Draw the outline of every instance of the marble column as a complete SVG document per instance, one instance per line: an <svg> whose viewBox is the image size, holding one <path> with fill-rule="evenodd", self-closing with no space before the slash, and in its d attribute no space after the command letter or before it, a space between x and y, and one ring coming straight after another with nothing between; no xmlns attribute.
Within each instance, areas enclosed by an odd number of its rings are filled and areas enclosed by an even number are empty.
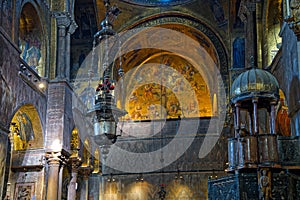
<svg viewBox="0 0 300 200"><path fill-rule="evenodd" d="M275 106L277 105L277 101L272 101L270 107L270 134L275 134L275 119L276 117L275 114L276 116L275 111L276 113Z"/></svg>
<svg viewBox="0 0 300 200"><path fill-rule="evenodd" d="M235 112L235 137L239 137L240 127L240 103L236 103L235 106L235 110L234 108Z"/></svg>
<svg viewBox="0 0 300 200"><path fill-rule="evenodd" d="M91 174L92 170L92 168L88 166L86 167L80 167L80 172L82 176L82 180L80 194L80 200L88 200L88 185L89 175Z"/></svg>
<svg viewBox="0 0 300 200"><path fill-rule="evenodd" d="M253 118L254 134L256 135L260 134L259 133L258 116L258 100L257 98L253 98L252 100L253 106Z"/></svg>
<svg viewBox="0 0 300 200"><path fill-rule="evenodd" d="M54 12L53 15L56 19L58 36L57 41L57 49L56 78L59 79L66 79L66 58L68 54L67 49L67 31L69 26L71 22L71 18L69 14L65 12Z"/></svg>
<svg viewBox="0 0 300 200"><path fill-rule="evenodd" d="M58 198L59 175L59 171L61 164L61 152L48 152L46 155L48 167L48 173L47 190L47 194L46 199L49 200L57 200Z"/></svg>
<svg viewBox="0 0 300 200"><path fill-rule="evenodd" d="M67 199L70 200L75 200L76 198L77 176L79 167L81 163L80 159L78 158L71 158L71 178L68 188L68 195Z"/></svg>
<svg viewBox="0 0 300 200"><path fill-rule="evenodd" d="M68 29L66 37L66 79L69 80L70 80L71 62L70 63L71 48L71 35L74 33L78 26L77 26L76 22L72 19L71 23Z"/></svg>

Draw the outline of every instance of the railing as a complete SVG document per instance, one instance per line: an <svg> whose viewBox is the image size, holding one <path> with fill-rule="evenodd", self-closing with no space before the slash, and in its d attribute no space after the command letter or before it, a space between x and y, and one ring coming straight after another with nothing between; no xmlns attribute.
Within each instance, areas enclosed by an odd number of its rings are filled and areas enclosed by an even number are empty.
<svg viewBox="0 0 300 200"><path fill-rule="evenodd" d="M45 78L41 78L35 70L27 64L24 60L20 58L20 63L19 76L29 85L36 91L43 95L45 95L46 94L47 82Z"/></svg>

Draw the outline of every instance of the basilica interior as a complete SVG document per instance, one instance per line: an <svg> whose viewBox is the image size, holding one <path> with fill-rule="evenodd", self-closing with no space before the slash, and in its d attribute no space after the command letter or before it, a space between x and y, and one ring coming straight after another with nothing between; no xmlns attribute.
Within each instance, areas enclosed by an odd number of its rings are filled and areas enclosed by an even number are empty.
<svg viewBox="0 0 300 200"><path fill-rule="evenodd" d="M172 200L232 199L300 199L300 0L43 0L0 0L0 199L7 200Z"/></svg>

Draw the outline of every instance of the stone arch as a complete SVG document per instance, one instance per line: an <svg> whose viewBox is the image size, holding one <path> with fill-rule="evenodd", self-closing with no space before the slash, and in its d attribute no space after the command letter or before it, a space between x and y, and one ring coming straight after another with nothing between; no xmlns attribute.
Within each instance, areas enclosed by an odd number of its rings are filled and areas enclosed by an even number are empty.
<svg viewBox="0 0 300 200"><path fill-rule="evenodd" d="M43 148L44 144L44 137L43 130L40 118L38 113L36 109L33 105L29 104L26 104L17 109L11 121L11 125L10 127L13 139L13 149L16 150L23 150L32 149Z"/></svg>
<svg viewBox="0 0 300 200"><path fill-rule="evenodd" d="M213 110L211 105L215 105L214 100L218 100L218 96L228 94L228 58L225 46L216 32L206 24L190 16L174 13L165 13L162 15L156 15L140 21L131 26L126 28L120 35L132 30L136 34L132 34L129 38L121 39L122 47L122 53L126 51L125 58L122 62L125 67L125 75L130 69L130 67L139 66L143 65L153 58L158 57L163 54L169 56L180 57L192 66L197 67L197 69L200 73L206 84L204 84L205 89L209 91L210 98L207 102L211 102L210 109ZM197 57L193 58L186 55L180 55L180 51L175 53L165 50L152 48L144 49L139 49L139 46L147 45L147 37L155 37L155 31L150 29L154 27L172 30L177 33L182 34L194 41L197 45L191 46L185 45L189 55L196 54L192 52L198 51ZM223 82L225 88L225 92L221 94L219 90L219 85L215 84L217 79ZM173 43L181 47L184 42L180 41L180 36L175 35L175 37L179 38L179 41L170 39L170 43ZM136 70L132 74L133 79L127 82L132 83L139 68L140 67L136 67ZM116 68L118 68L118 59L115 59ZM205 56L209 57L208 61L203 61ZM221 73L218 77L215 68ZM216 108L215 111L210 111L212 113L217 113ZM116 57L119 57L118 53L116 53ZM127 95L132 95L128 91ZM126 96L126 100L131 97ZM138 37L143 34L147 36L144 36ZM157 40L161 39L158 35ZM198 45L200 46L201 50L198 49ZM204 116L213 116L211 114Z"/></svg>
<svg viewBox="0 0 300 200"><path fill-rule="evenodd" d="M31 2L27 2L25 1L22 6L21 11L19 15L18 39L18 45L21 51L20 57L41 76L46 76L46 54L47 54L46 50L47 40L45 37L45 28L43 25L44 19L40 16L42 16L37 5Z"/></svg>

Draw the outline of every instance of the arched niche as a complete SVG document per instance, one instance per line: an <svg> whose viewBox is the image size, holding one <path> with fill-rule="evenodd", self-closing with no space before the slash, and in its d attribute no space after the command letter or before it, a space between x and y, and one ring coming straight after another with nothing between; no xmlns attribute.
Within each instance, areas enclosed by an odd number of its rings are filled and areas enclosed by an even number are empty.
<svg viewBox="0 0 300 200"><path fill-rule="evenodd" d="M226 95L227 73L227 61L222 59L226 58L225 52L220 47L221 44L217 37L202 26L203 32L188 25L197 22L186 21L187 24L182 24L185 20L179 20L175 23L168 18L165 24L164 19L147 22L145 28L142 24L136 25L136 29L124 31L124 36L128 32L133 31L132 35L122 37L121 32L121 53L116 53L115 65L118 70L120 63L119 54L122 55L122 63L125 73L122 88L117 88L115 94L124 96L116 99L124 100L125 95L125 102L118 102L118 106L125 108L129 113L124 119L137 120L145 120L157 118L200 117L205 117L218 116L219 95ZM218 81L222 82L224 88L224 93L220 93L221 89ZM194 98L189 93L183 94L187 90L192 90L194 94ZM146 27L153 23L154 27ZM180 93L175 92L180 89ZM163 106L164 111L161 111Z"/></svg>
<svg viewBox="0 0 300 200"><path fill-rule="evenodd" d="M80 139L79 132L77 128L75 128L72 130L71 137L71 146L72 156L79 156L79 153L78 155L80 148Z"/></svg>
<svg viewBox="0 0 300 200"><path fill-rule="evenodd" d="M96 174L101 173L101 169L100 158L100 153L99 148L96 148L93 155L94 157L93 167L93 171L92 173Z"/></svg>
<svg viewBox="0 0 300 200"><path fill-rule="evenodd" d="M126 94L125 99L125 109L128 113L127 118L133 120L144 120L153 119L187 117L211 117L213 113L212 109L213 97L205 80L197 68L187 60L180 56L169 52L163 52L159 53L148 53L149 57L136 67L131 68L132 72L127 72L131 75L125 80L124 89ZM147 51L152 52L149 48ZM187 95L191 93L193 95Z"/></svg>
<svg viewBox="0 0 300 200"><path fill-rule="evenodd" d="M28 105L24 105L17 110L12 119L10 128L13 138L13 150L23 150L32 149L43 148L44 144L44 138L43 131L39 115L37 111L33 105L27 104Z"/></svg>
<svg viewBox="0 0 300 200"><path fill-rule="evenodd" d="M136 97L132 96L137 93L143 101L141 104L145 104L145 87L150 86L152 77L156 77L154 87L159 90L170 90L165 93L174 92L176 85L174 85L176 77L172 75L165 74L168 69L176 73L184 79L187 86L195 95L195 99L188 95L182 95L184 99L194 99L201 106L193 106L191 102L187 103L183 100L184 107L190 106L193 111L197 110L198 114L191 114L176 112L166 116L167 118L190 117L205 117L220 116L220 113L225 113L228 90L228 63L227 52L220 37L206 24L198 20L186 15L171 13L165 13L161 15L152 16L128 27L124 31L119 34L120 41L113 44L110 53L110 64L114 65L113 71L115 79L117 79L115 92L118 107L131 110L131 115L135 108L130 109L130 101ZM101 63L90 65L93 60L92 53L89 53L81 68L78 71L76 79L74 80L75 90L79 96L92 97L96 87L102 74L100 67ZM166 95L159 93L157 101L161 101L160 107L164 106L168 107L170 97L175 95ZM143 110L144 116L139 119L154 119L148 116L151 108L151 101ZM121 62L125 72L124 79L118 79L116 74ZM139 83L140 79L144 81L149 75L149 81L143 84ZM89 79L89 70L93 70L93 77ZM156 73L154 68L160 68L162 64L164 67ZM96 55L101 49L100 45L96 47ZM172 32L171 34L165 33L161 33L167 30ZM127 116L128 119L135 120L132 116ZM192 72L193 76L189 77L188 72ZM91 69L91 66L99 68ZM178 82L176 86L181 87ZM121 47L117 45L121 43ZM167 84L159 84L163 82ZM205 98L201 98L204 94ZM161 115L158 118L165 116ZM164 111L168 113L167 109Z"/></svg>
<svg viewBox="0 0 300 200"><path fill-rule="evenodd" d="M84 143L83 152L83 158L82 162L83 161L81 166L83 167L87 167L91 165L91 148L90 141L87 139L85 139L83 145Z"/></svg>
<svg viewBox="0 0 300 200"><path fill-rule="evenodd" d="M46 48L45 41L41 19L35 7L30 3L25 3L22 9L19 21L19 33L18 44L21 51L20 57L31 67L41 76L45 76L45 64Z"/></svg>

